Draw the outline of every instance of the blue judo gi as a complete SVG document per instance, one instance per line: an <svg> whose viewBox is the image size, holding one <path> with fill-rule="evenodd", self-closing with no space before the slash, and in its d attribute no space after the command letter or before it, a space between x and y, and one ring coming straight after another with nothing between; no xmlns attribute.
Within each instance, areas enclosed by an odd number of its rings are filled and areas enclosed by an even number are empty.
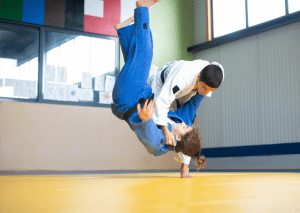
<svg viewBox="0 0 300 213"><path fill-rule="evenodd" d="M149 24L149 9L146 7L138 7L134 12L135 24L122 28L117 31L120 38L120 43L124 58L125 64L120 73L116 81L113 91L113 102L111 105L112 113L121 120L125 120L136 134L138 138L146 148L150 154L157 156L164 154L171 150L175 151L175 147L170 145L165 145L165 138L160 128L154 123L152 119L144 122L140 119L136 110L130 114L128 118L125 116L128 111L135 109L140 100L150 98L152 95L152 91L151 87L147 85L147 80L149 73L153 56L153 44L152 35ZM170 111L167 116L177 123L185 122L187 125L192 126L192 121L197 113L197 109L200 105L204 97L197 93L196 95L174 112ZM169 132L172 132L172 126L168 123Z"/></svg>

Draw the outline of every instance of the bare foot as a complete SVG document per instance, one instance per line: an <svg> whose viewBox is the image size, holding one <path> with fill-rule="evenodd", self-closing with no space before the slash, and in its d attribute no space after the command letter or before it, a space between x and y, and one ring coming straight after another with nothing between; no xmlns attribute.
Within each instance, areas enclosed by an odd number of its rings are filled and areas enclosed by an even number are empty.
<svg viewBox="0 0 300 213"><path fill-rule="evenodd" d="M152 6L156 3L162 1L160 0L138 0L136 3L136 7L146 7L150 8Z"/></svg>
<svg viewBox="0 0 300 213"><path fill-rule="evenodd" d="M134 22L134 17L130 17L129 19L123 22L119 23L115 25L115 29L117 30L124 27L128 26L131 22Z"/></svg>

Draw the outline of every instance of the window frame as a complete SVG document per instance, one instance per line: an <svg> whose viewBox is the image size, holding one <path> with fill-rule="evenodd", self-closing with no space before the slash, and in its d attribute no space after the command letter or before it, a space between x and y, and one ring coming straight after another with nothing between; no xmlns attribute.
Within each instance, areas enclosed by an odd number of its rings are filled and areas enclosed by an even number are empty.
<svg viewBox="0 0 300 213"><path fill-rule="evenodd" d="M104 35L85 32L78 31L47 26L38 25L25 23L21 23L4 19L0 19L0 25L6 28L7 30L12 29L18 29L39 30L39 38L38 61L38 69L37 92L37 99L12 98L8 97L0 97L0 103L3 101L26 102L31 103L40 103L49 104L68 105L83 106L94 107L99 107L110 108L110 104L105 104L94 102L82 102L62 101L43 99L43 80L44 58L44 40L45 30L56 33L60 33L78 36L85 36L103 39L111 40L115 41L115 77L117 77L120 72L120 59L119 38L117 37Z"/></svg>
<svg viewBox="0 0 300 213"><path fill-rule="evenodd" d="M187 52L195 54L198 52L225 44L255 35L271 30L291 24L300 21L300 11L294 12L290 14L289 11L288 0L285 0L285 9L286 13L284 16L274 19L249 27L248 14L248 0L245 0L246 20L246 28L238 31L234 32L215 38L214 39L213 32L213 0L206 0L207 12L206 17L207 15L207 41L203 43L192 46L187 48Z"/></svg>

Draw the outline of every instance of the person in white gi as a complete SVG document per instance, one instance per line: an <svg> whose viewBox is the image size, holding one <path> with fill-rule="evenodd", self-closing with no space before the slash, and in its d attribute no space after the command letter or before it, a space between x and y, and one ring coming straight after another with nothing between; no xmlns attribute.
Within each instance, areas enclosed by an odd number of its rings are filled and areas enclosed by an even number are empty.
<svg viewBox="0 0 300 213"><path fill-rule="evenodd" d="M174 111L182 105L191 99L191 97L195 95L197 91L201 95L205 95L211 98L211 93L221 85L221 83L224 79L224 69L221 64L216 62L210 63L207 61L198 59L200 60L188 61L181 60L171 62L165 65L153 75L148 78L147 84L152 87L152 90L154 94L154 106L156 110L152 118L156 124L160 126L163 131L167 144L174 145L174 136L168 131L167 124L168 121L167 114L169 110ZM193 177L189 175L189 165L191 157L187 156L182 153L176 153L175 161L182 163L181 170L181 176L186 178Z"/></svg>

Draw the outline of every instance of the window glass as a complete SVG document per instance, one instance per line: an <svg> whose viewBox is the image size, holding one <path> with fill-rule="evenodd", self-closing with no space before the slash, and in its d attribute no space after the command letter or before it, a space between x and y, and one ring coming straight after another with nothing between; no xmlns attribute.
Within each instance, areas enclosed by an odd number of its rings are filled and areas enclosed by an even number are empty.
<svg viewBox="0 0 300 213"><path fill-rule="evenodd" d="M248 13L249 27L280 17L285 15L285 0L248 0Z"/></svg>
<svg viewBox="0 0 300 213"><path fill-rule="evenodd" d="M289 13L294 13L292 12L300 11L300 0L290 0L288 1L289 9Z"/></svg>
<svg viewBox="0 0 300 213"><path fill-rule="evenodd" d="M37 91L38 69L39 38L39 30L31 30L22 28L12 27L8 28L4 26L0 25L0 97L18 98L29 99L37 99Z"/></svg>
<svg viewBox="0 0 300 213"><path fill-rule="evenodd" d="M44 99L61 101L84 102L93 102L106 104L110 104L112 101L112 91L115 81L115 74L116 70L115 61L116 55L115 50L116 48L114 40L105 39L86 36L79 36L53 32L45 31L45 50L44 57L45 61L43 79L44 77L43 95Z"/></svg>
<svg viewBox="0 0 300 213"><path fill-rule="evenodd" d="M246 28L245 1L241 0L213 0L213 34L215 38L230 33Z"/></svg>

